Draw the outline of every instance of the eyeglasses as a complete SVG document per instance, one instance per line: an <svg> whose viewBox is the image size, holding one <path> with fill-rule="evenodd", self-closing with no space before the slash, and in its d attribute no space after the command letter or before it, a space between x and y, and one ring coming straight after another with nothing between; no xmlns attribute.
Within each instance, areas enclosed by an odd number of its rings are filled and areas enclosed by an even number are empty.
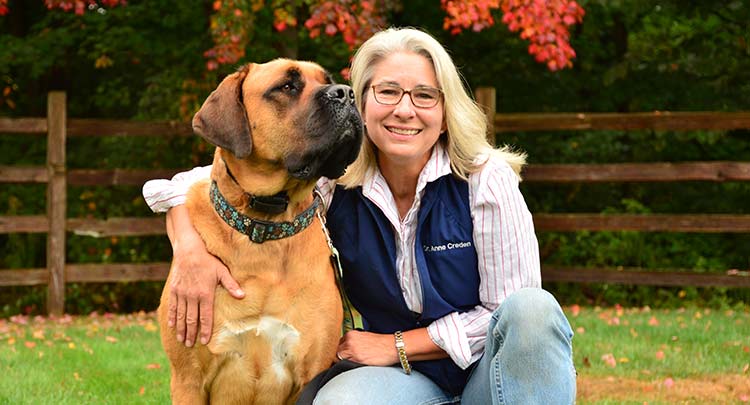
<svg viewBox="0 0 750 405"><path fill-rule="evenodd" d="M408 94L414 106L420 108L431 108L437 105L441 98L442 94L441 90L433 87L425 86L418 86L410 90L406 90L395 84L382 83L372 86L374 98L379 104L388 105L396 105L400 103L405 93Z"/></svg>

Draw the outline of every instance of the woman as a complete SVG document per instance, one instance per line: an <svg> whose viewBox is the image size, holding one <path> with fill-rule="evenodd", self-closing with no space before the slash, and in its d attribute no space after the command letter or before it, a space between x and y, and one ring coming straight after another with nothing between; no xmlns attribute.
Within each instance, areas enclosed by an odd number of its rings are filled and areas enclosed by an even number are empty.
<svg viewBox="0 0 750 405"><path fill-rule="evenodd" d="M532 219L517 185L524 157L506 149L493 150L484 138L487 121L467 92L448 53L432 36L414 29L390 29L374 35L357 51L351 66L352 87L367 130L359 156L338 183L324 178L318 183L326 201L329 231L341 254L346 293L363 318L365 329L349 331L340 340L337 357L365 365L342 373L328 381L315 396L315 403L397 404L442 403L498 404L503 403L573 403L575 398L575 373L572 360L572 331L556 300L541 288L538 249ZM173 245L176 263L172 269L180 285L174 319L180 340L191 346L197 333L195 319L210 318L213 289L219 282L239 299L243 294L222 264L206 252L183 207L177 205L168 211L168 232ZM156 212L178 204L193 179L209 175L206 167L176 176L172 181L153 181L144 185L144 196ZM210 325L201 325L200 336L205 343L210 335Z"/></svg>

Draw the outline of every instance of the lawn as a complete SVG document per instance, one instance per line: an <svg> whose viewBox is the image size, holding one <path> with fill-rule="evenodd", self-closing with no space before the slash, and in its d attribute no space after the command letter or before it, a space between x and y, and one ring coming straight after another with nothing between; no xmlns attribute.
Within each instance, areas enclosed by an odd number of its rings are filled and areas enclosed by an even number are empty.
<svg viewBox="0 0 750 405"><path fill-rule="evenodd" d="M716 404L749 403L750 396L750 305L740 309L719 311L706 309L653 310L648 308L581 308L574 306L565 309L576 334L574 341L574 354L578 377L578 402L584 404L657 404L661 403Z"/></svg>
<svg viewBox="0 0 750 405"><path fill-rule="evenodd" d="M750 403L750 306L733 310L684 309L670 310L654 310L647 308L593 308L573 306L564 308L575 331L574 345L575 361L578 372L578 404L665 404ZM15 316L0 322L0 404L160 404L169 402L169 367L159 340L158 327L153 312L124 315L111 314L54 318Z"/></svg>

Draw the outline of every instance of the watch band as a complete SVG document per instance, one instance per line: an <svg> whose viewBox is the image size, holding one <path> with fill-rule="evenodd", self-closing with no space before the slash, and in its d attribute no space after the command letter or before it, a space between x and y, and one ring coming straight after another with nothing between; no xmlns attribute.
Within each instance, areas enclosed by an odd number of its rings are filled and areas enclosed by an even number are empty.
<svg viewBox="0 0 750 405"><path fill-rule="evenodd" d="M402 368L405 374L411 374L411 367L408 360L406 353L405 346L403 339L403 335L401 331L396 331L394 334L395 340L395 344L400 362Z"/></svg>

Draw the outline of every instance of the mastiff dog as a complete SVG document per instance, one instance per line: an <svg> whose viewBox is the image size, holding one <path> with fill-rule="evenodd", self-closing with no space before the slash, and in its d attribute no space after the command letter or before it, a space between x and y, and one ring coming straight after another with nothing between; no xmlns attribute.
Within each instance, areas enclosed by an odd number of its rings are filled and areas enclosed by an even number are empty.
<svg viewBox="0 0 750 405"><path fill-rule="evenodd" d="M357 156L362 139L363 125L354 103L353 90L348 86L334 83L330 75L319 65L309 62L278 59L264 64L250 64L225 78L205 101L192 120L194 132L216 146L210 179L194 184L188 192L186 204L193 224L205 242L208 250L227 266L246 294L243 300L234 299L220 286L216 287L212 338L205 346L199 343L189 349L175 339L175 331L166 326L171 277L166 281L158 311L162 342L171 364L171 393L173 402L180 404L292 404L306 383L333 363L341 331L342 306L331 258L332 251L322 220L322 201L313 189L319 177L338 178Z"/></svg>

